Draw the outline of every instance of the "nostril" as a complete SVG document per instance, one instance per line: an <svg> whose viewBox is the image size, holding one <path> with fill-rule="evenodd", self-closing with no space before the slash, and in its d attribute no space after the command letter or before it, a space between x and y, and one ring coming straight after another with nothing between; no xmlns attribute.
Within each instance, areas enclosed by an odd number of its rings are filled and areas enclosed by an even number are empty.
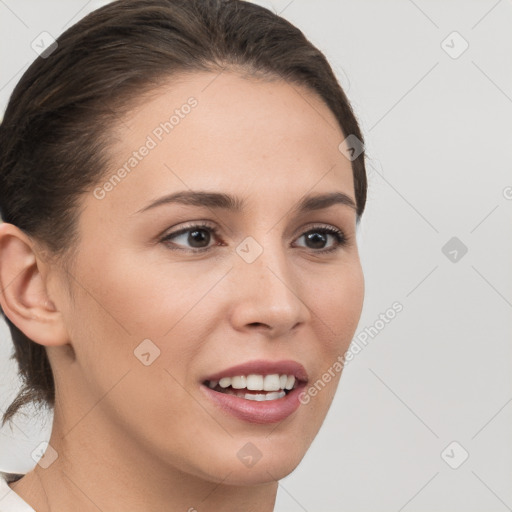
<svg viewBox="0 0 512 512"><path fill-rule="evenodd" d="M267 324L259 322L254 322L247 325L251 326L255 326L253 327L260 328L271 329L271 327Z"/></svg>

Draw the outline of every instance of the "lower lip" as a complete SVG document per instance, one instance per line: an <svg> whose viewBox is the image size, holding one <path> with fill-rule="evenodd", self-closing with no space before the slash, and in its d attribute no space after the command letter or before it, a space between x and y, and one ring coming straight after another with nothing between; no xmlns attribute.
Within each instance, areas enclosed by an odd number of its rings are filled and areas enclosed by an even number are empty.
<svg viewBox="0 0 512 512"><path fill-rule="evenodd" d="M266 401L254 401L232 395L214 391L204 384L200 387L206 395L217 405L223 410L240 419L249 422L262 424L275 423L284 420L298 409L300 405L299 396L304 384L300 385L286 394L286 396L279 399Z"/></svg>

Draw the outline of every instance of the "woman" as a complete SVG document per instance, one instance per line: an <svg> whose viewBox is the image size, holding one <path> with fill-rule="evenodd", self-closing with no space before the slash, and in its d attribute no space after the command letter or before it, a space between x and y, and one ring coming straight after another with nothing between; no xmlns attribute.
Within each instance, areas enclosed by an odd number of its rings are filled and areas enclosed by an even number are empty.
<svg viewBox="0 0 512 512"><path fill-rule="evenodd" d="M279 480L294 470L305 454L327 414L341 374L343 357L357 326L363 304L364 286L355 233L366 203L366 180L362 137L355 116L326 59L294 26L270 11L247 2L203 0L119 0L97 10L66 31L27 69L10 99L0 130L0 266L1 306L12 334L16 358L25 386L3 416L6 422L29 401L53 408L53 429L43 457L31 472L2 480L0 511L127 510L273 510Z"/></svg>

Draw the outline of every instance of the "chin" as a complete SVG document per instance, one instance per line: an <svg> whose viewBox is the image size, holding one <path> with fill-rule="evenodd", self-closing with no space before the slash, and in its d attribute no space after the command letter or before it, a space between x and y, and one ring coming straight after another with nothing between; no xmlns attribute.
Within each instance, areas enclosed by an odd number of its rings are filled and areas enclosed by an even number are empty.
<svg viewBox="0 0 512 512"><path fill-rule="evenodd" d="M295 470L303 458L311 442L306 442L304 437L297 437L284 429L280 432L269 435L268 431L263 435L243 436L235 436L227 442L217 444L218 450L210 456L217 459L217 464L209 464L207 469L208 473L208 480L231 485L259 485L277 481L287 476ZM279 426L276 430L283 427Z"/></svg>
<svg viewBox="0 0 512 512"><path fill-rule="evenodd" d="M279 459L277 456L267 457L267 460L261 459L251 467L245 466L241 464L231 464L229 468L225 468L228 472L231 471L225 479L221 480L224 484L242 486L250 486L261 485L277 481L287 476L295 470L303 457L293 457L287 456Z"/></svg>

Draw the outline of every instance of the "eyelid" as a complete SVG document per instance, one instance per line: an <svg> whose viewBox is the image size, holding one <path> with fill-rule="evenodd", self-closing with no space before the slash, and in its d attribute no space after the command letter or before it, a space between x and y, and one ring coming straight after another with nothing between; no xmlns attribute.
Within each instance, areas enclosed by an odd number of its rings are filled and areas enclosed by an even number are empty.
<svg viewBox="0 0 512 512"><path fill-rule="evenodd" d="M184 224L179 224L177 228L174 227L166 229L161 236L174 235L180 232L197 227L203 227L208 228L213 230L217 230L215 224L209 221L201 220L194 221L190 221Z"/></svg>

